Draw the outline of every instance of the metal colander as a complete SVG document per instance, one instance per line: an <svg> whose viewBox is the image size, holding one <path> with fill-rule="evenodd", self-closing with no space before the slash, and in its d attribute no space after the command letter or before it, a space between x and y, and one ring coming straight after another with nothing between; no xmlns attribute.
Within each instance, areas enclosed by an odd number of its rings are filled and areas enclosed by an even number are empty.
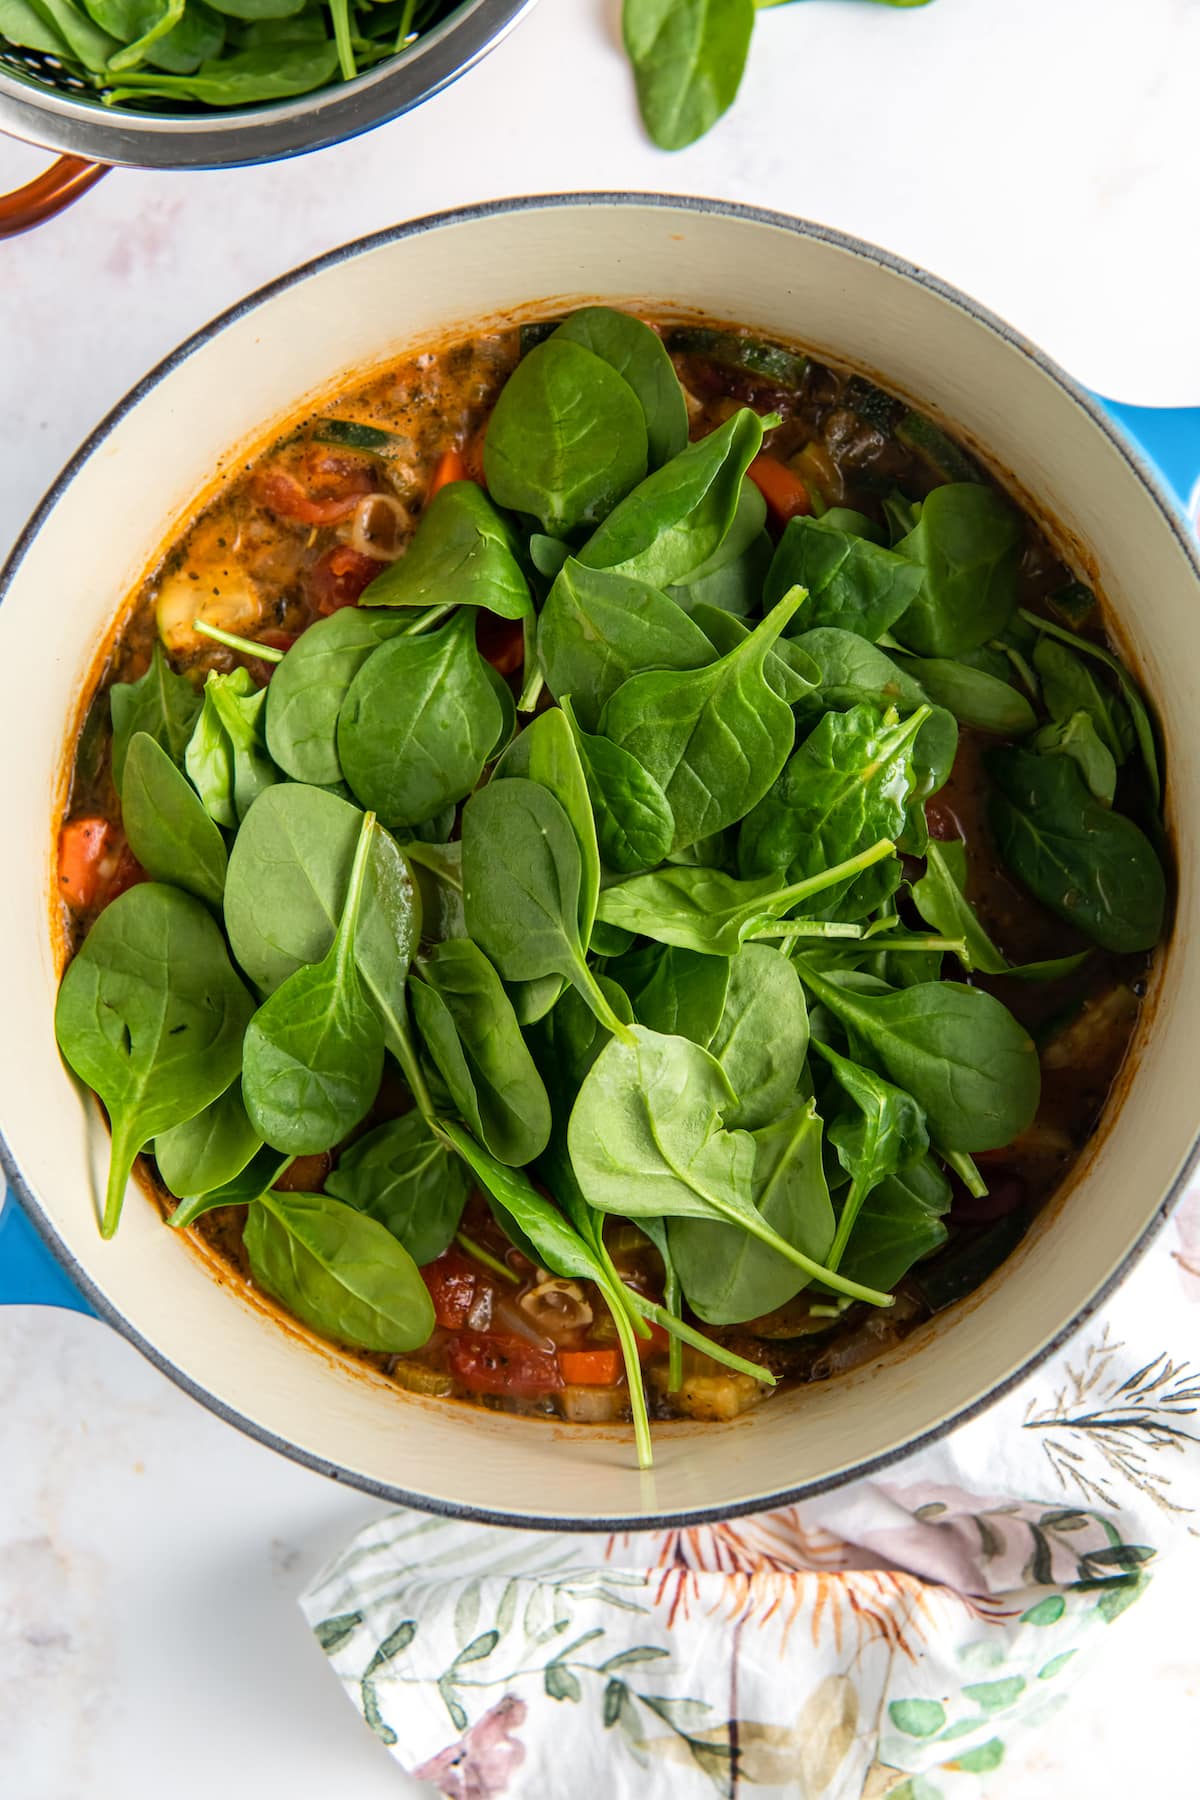
<svg viewBox="0 0 1200 1800"><path fill-rule="evenodd" d="M43 52L16 47L0 42L0 71L6 70L63 94L76 95L94 100L94 90L84 81L66 69L53 57Z"/></svg>
<svg viewBox="0 0 1200 1800"><path fill-rule="evenodd" d="M166 169L209 168L265 162L333 145L404 113L441 90L487 55L536 0L465 0L457 11L400 55L352 81L286 101L233 111L139 112L103 106L93 91L48 54L0 45L0 131L52 150L100 163Z"/></svg>

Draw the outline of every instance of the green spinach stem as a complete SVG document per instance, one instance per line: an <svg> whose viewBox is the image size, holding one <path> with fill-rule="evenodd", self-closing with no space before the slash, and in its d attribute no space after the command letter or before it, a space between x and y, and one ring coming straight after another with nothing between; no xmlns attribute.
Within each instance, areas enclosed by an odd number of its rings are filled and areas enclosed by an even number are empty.
<svg viewBox="0 0 1200 1800"><path fill-rule="evenodd" d="M511 1283L519 1284L519 1278L514 1271L464 1232L460 1230L455 1233L454 1240L465 1252L494 1273Z"/></svg>
<svg viewBox="0 0 1200 1800"><path fill-rule="evenodd" d="M192 627L195 633L210 639L243 655L274 664L282 662L285 652L275 647L250 640L209 624L202 619L195 618Z"/></svg>

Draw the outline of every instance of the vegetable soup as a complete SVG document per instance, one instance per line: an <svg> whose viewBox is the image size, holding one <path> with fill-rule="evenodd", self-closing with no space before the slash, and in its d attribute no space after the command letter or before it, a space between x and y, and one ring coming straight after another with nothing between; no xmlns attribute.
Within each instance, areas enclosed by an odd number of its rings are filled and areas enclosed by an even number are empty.
<svg viewBox="0 0 1200 1800"><path fill-rule="evenodd" d="M862 375L727 325L657 323L596 307L427 349L343 389L239 472L193 519L127 607L85 713L59 836L59 892L71 950L55 1017L62 1055L106 1106L114 1138L103 1231L115 1231L130 1170L141 1168L173 1229L189 1229L311 1330L373 1362L402 1389L580 1422L625 1422L647 1464L651 1418L731 1419L782 1385L825 1379L868 1361L977 1286L1004 1260L1095 1131L1133 1030L1170 907L1158 746L1147 702L1106 638L1102 610L1039 525L943 427Z"/></svg>

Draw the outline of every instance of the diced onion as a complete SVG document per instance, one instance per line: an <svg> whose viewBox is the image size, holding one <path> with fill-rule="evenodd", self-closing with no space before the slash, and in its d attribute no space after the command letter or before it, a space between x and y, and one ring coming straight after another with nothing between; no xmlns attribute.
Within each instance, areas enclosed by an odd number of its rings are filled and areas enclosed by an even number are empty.
<svg viewBox="0 0 1200 1800"><path fill-rule="evenodd" d="M467 1314L466 1323L471 1330L485 1334L491 1328L493 1313L493 1302L495 1290L487 1283L478 1283L476 1293Z"/></svg>

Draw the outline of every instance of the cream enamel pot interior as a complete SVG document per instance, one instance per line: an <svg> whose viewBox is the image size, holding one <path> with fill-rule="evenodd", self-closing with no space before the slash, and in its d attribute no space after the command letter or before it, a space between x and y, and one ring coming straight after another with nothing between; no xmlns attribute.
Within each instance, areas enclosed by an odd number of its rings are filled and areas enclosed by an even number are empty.
<svg viewBox="0 0 1200 1800"><path fill-rule="evenodd" d="M1026 343L954 292L873 249L799 222L715 203L631 197L579 196L496 204L417 223L343 249L269 288L199 334L145 381L94 435L38 513L0 584L0 766L8 772L5 928L0 944L0 1122L7 1170L31 1214L96 1308L187 1389L236 1424L308 1465L390 1498L483 1518L575 1528L691 1521L781 1502L878 1466L976 1409L1036 1362L1090 1310L1153 1231L1191 1164L1200 1111L1193 1050L1200 991L1196 841L1200 825L1200 756L1195 747L1199 567L1183 523L1093 403ZM131 1191L118 1238L101 1242L94 1193L103 1186L105 1132L58 1058L51 1022L58 967L50 930L51 830L67 731L98 645L169 529L222 465L310 394L420 342L518 308L598 299L738 320L872 371L966 433L1090 559L1129 653L1155 699L1164 725L1181 881L1177 923L1134 1049L1123 1101L1077 1172L997 1276L890 1356L845 1378L779 1397L730 1426L655 1426L655 1470L638 1475L628 1434L571 1428L415 1399L307 1345L174 1238L142 1191Z"/></svg>

